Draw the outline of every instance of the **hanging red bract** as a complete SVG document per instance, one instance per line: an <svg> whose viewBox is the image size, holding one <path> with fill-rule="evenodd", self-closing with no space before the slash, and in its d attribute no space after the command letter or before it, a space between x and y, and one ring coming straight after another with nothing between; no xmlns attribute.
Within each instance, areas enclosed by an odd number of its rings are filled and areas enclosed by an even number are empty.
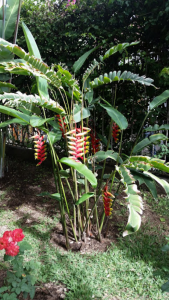
<svg viewBox="0 0 169 300"><path fill-rule="evenodd" d="M65 134L67 137L69 141L68 142L68 150L70 157L71 158L77 162L80 162L79 158L83 160L85 154L89 152L89 141L88 143L89 136L87 136L87 135L90 130L89 128L85 127L83 127L83 132L81 128L76 128L70 131Z"/></svg>
<svg viewBox="0 0 169 300"><path fill-rule="evenodd" d="M116 143L118 140L119 133L120 131L119 126L115 123L113 123L112 130L112 135Z"/></svg>
<svg viewBox="0 0 169 300"><path fill-rule="evenodd" d="M47 155L47 148L46 141L44 139L44 135L40 136L40 132L39 134L34 136L33 138L37 140L33 142L36 144L34 145L35 151L35 159L38 159L39 160L39 164L38 162L37 166L41 165L42 162L46 159Z"/></svg>
<svg viewBox="0 0 169 300"><path fill-rule="evenodd" d="M60 115L56 115L58 121L59 127L62 133L62 136L64 139L65 135L65 134L67 130L67 123L63 120L65 120L65 117L61 117Z"/></svg>
<svg viewBox="0 0 169 300"><path fill-rule="evenodd" d="M106 216L110 216L112 212L112 203L114 196L109 192L108 191L108 185L106 184L105 188L104 186L103 194L103 198L104 208L105 214Z"/></svg>
<svg viewBox="0 0 169 300"><path fill-rule="evenodd" d="M92 154L94 154L100 150L100 139L96 138L96 131L95 133L92 129L90 133L91 141L91 150Z"/></svg>

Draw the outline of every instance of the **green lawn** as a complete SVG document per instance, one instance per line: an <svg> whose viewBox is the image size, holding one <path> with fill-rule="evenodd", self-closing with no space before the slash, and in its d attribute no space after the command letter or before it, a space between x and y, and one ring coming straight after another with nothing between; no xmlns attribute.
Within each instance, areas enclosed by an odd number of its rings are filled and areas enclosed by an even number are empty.
<svg viewBox="0 0 169 300"><path fill-rule="evenodd" d="M60 282L65 284L68 289L65 300L83 300L102 299L109 300L120 299L124 300L145 299L168 299L169 294L161 292L160 286L166 282L169 275L169 254L161 252L161 248L165 243L165 233L167 236L169 225L169 216L164 209L162 202L166 203L166 198L162 197L155 203L147 193L145 197L149 206L162 220L157 229L157 225L150 222L144 222L140 230L136 234L123 238L119 238L116 244L112 244L107 252L88 254L75 253L57 250L50 242L51 229L55 227L58 218L51 218L45 217L44 211L40 213L38 219L28 226L23 224L23 218L31 219L31 208L29 211L23 206L14 211L8 209L0 211L0 222L4 228L12 230L21 226L25 235L25 240L32 244L32 248L31 253L27 251L26 264L30 257L34 259L37 270L38 283L49 282ZM0 265L1 269L4 267L2 262L3 250L0 253L1 264Z"/></svg>

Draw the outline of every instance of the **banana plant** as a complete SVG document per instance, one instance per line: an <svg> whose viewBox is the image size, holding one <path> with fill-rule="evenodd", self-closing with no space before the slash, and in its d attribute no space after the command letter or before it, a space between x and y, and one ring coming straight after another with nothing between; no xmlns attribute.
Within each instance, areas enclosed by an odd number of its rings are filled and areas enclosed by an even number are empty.
<svg viewBox="0 0 169 300"><path fill-rule="evenodd" d="M3 93L0 98L5 106L0 106L0 111L13 117L13 119L3 123L0 126L5 126L12 122L16 122L20 124L30 124L39 130L43 130L47 135L49 141L53 164L56 171L55 177L56 187L58 190L57 199L60 203L60 208L63 227L67 242L69 248L68 235L65 222L65 209L70 219L75 239L83 237L85 240L85 233L89 234L89 229L91 221L91 217L94 212L97 226L99 240L101 237L101 231L105 217L109 220L112 212L113 204L117 201L116 196L112 194L112 189L115 180L119 181L118 191L121 185L123 186L125 195L124 201L129 212L129 216L127 225L123 235L125 236L139 230L141 223L141 216L143 208L143 200L140 192L136 184L138 180L140 184L145 183L155 199L157 196L155 181L162 185L168 195L169 191L169 184L151 173L152 167L169 173L169 168L165 162L161 160L139 155L139 153L144 147L161 141L167 139L164 135L159 133L153 135L149 138L139 141L141 131L139 132L135 142L130 156L125 159L121 155L123 132L128 126L127 118L119 111L116 108L114 98L114 106L101 97L96 102L107 114L107 118L110 118L110 125L106 151L95 151L94 155L87 154L90 150L89 141L90 128L84 126L84 119L87 124L90 113L88 108L83 105L88 102L92 103L88 93L92 94L93 89L97 88L101 85L109 84L115 82L124 81L137 82L144 85L153 86L153 80L144 76L137 75L130 72L113 71L102 76L97 76L94 80L90 81L90 76L97 67L105 62L103 61L118 51L120 52L124 51L126 47L134 46L135 42L130 44L126 43L111 47L104 55L100 57L100 62L95 60L87 69L83 75L81 87L70 72L59 65L56 66L56 71L45 64L42 60L38 49L33 37L24 23L23 28L29 50L29 54L19 47L8 42L0 38L0 43L1 51L9 51L21 58L21 60L5 61L0 61L0 68L4 71L12 74L33 75L36 77L39 95L26 95L19 92L15 93ZM61 139L61 135L65 141L67 156L59 160L56 152L53 146L55 142ZM40 134L36 137L37 141L36 158L40 157L40 165L46 155L45 148ZM150 112L165 101L168 96L168 91L156 97L150 104ZM112 127L114 131L113 136L117 141L117 133L120 138L119 151L109 150L109 146L112 133ZM89 51L74 64L74 74L80 69L92 51ZM107 159L113 159L115 166L110 174L104 174ZM97 204L101 196L103 198L104 212L99 223ZM70 192L72 196L72 200L68 203L65 193L62 178L66 179ZM52 85L57 91L59 96L51 99L48 92L48 84ZM101 162L103 162L101 178L98 185L95 171ZM68 178L72 176L74 186L74 190L72 193ZM46 110L50 110L54 115L50 118L46 118ZM62 169L62 164L66 165L71 169L68 173ZM94 202L93 207L89 206L89 199L93 198ZM88 79L90 88L85 91L85 84ZM41 115L35 112L35 108L41 108ZM70 205L73 205L73 218L71 215ZM34 106L34 111L30 112L29 105ZM81 193L83 184L85 188L85 194ZM49 131L48 125L53 126L53 131ZM60 105L60 98L64 104L64 107ZM86 212L84 212L84 201L86 204ZM61 128L61 134L58 134L58 128ZM55 114L59 115L56 120ZM71 99L71 105L68 104ZM90 192L91 188L95 190ZM76 231L78 227L78 236Z"/></svg>
<svg viewBox="0 0 169 300"><path fill-rule="evenodd" d="M22 1L20 0L0 0L0 37L7 40L11 38L14 33L14 38L13 40L15 44L16 42L18 29L19 21L21 6ZM4 128L0 130L0 178L4 177L5 156L6 133L6 129L4 126ZM15 86L11 84L11 76L5 71L1 69L0 73L0 93L9 91L11 88L15 89ZM10 61L14 57L12 53L6 49L0 47L0 62L5 61ZM1 113L1 122L5 120L5 116Z"/></svg>

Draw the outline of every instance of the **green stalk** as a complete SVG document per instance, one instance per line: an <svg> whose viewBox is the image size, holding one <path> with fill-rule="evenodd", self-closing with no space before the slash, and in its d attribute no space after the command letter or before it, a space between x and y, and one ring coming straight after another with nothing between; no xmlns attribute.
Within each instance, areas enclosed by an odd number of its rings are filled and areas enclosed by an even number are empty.
<svg viewBox="0 0 169 300"><path fill-rule="evenodd" d="M139 138L144 124L146 119L147 119L147 118L149 114L149 112L148 112L145 117L142 123L138 133L133 147L131 151L130 156L131 156L135 146L136 145Z"/></svg>
<svg viewBox="0 0 169 300"><path fill-rule="evenodd" d="M2 24L2 38L5 39L5 23L6 9L5 0L3 0L2 7L3 5L3 9Z"/></svg>
<svg viewBox="0 0 169 300"><path fill-rule="evenodd" d="M91 210L91 211L86 221L85 228L84 226L84 231L86 230L88 222L90 218L93 213L95 207L99 199L99 197L101 193L101 187L104 173L106 162L106 161L105 159L103 167L100 181L99 185L99 189L98 194L93 207ZM107 151L110 143L111 136L111 132L113 121L114 120L111 120L109 133L107 145L106 151Z"/></svg>

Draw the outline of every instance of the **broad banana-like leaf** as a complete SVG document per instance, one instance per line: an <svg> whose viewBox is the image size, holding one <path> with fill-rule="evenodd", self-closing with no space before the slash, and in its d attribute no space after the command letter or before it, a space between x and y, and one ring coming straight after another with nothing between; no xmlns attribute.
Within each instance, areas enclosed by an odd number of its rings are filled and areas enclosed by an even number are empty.
<svg viewBox="0 0 169 300"><path fill-rule="evenodd" d="M86 177L86 178L91 184L95 189L97 186L97 180L95 176L87 167L87 166L79 162L79 163L74 161L74 160L70 158L65 157L58 161L67 165L68 165L68 166L73 168Z"/></svg>
<svg viewBox="0 0 169 300"><path fill-rule="evenodd" d="M169 130L169 124L164 124L160 126L157 124L153 125L155 126L150 126L144 129L144 131L147 131L145 132L150 131L156 131L165 130Z"/></svg>
<svg viewBox="0 0 169 300"><path fill-rule="evenodd" d="M83 119L89 118L87 117L90 117L90 112L88 108L84 108L83 106L82 113L82 117L81 114L81 105L75 104L74 106L73 115L73 119L75 123L77 123L81 121L81 117Z"/></svg>
<svg viewBox="0 0 169 300"><path fill-rule="evenodd" d="M83 54L78 60L74 63L73 68L74 73L77 73L83 65L90 54L95 51L98 47L96 47L92 49Z"/></svg>
<svg viewBox="0 0 169 300"><path fill-rule="evenodd" d="M133 42L131 43L125 43L116 45L112 47L106 52L104 56L100 56L100 60L102 61L119 51L120 53L128 47L131 46L136 45L140 42Z"/></svg>
<svg viewBox="0 0 169 300"><path fill-rule="evenodd" d="M106 104L98 104L106 110L108 114L114 122L118 125L121 130L123 130L127 128L128 126L128 124L127 120L124 115L123 115L117 110L110 105Z"/></svg>
<svg viewBox="0 0 169 300"><path fill-rule="evenodd" d="M152 168L155 168L161 171L169 173L169 166L163 163L166 161L157 158L153 158L146 156L133 156L129 158L129 161L134 163L137 167L138 165L138 169L142 169L141 168L145 171L147 171Z"/></svg>
<svg viewBox="0 0 169 300"><path fill-rule="evenodd" d="M41 60L42 62L42 59L38 48L34 38L32 34L26 25L22 21L22 26L24 33L27 45L30 55L32 55L37 58ZM40 97L43 97L49 100L48 87L47 82L48 81L43 78L39 77L36 77L37 84Z"/></svg>
<svg viewBox="0 0 169 300"><path fill-rule="evenodd" d="M15 66L13 61L11 64L6 64L5 70L6 70L12 73L19 71L19 67L22 70L27 70L36 76L39 76L45 78L49 83L53 85L59 89L62 89L62 85L61 76L59 76L60 72L58 72L58 74L52 69L39 59L32 56L28 53L27 53L21 48L17 45L14 45L8 42L3 39L0 39L0 47L4 47L21 58L25 60L28 64L18 63L16 64L17 70L15 70ZM81 97L80 89L75 79L72 79L66 83L74 90L74 95L80 102L80 95ZM0 53L1 55L1 50Z"/></svg>
<svg viewBox="0 0 169 300"><path fill-rule="evenodd" d="M33 127L41 127L44 123L48 123L50 121L54 120L54 117L45 119L41 117L34 115L30 117L30 125Z"/></svg>
<svg viewBox="0 0 169 300"><path fill-rule="evenodd" d="M14 109L0 105L0 112L13 117L21 120L27 123L28 124L29 124L30 118L31 117L18 111Z"/></svg>
<svg viewBox="0 0 169 300"><path fill-rule="evenodd" d="M0 88L3 87L12 88L13 89L17 89L15 85L11 84L12 83L2 82L0 80Z"/></svg>
<svg viewBox="0 0 169 300"><path fill-rule="evenodd" d="M78 205L82 203L91 197L95 196L94 195L94 193L92 192L88 192L90 193L83 194L82 198L81 196L80 198L76 203L76 205Z"/></svg>
<svg viewBox="0 0 169 300"><path fill-rule="evenodd" d="M151 102L149 106L150 110L154 109L155 108L160 105L161 105L165 102L166 102L169 97L169 90L164 91L161 95L160 95L154 98L152 102Z"/></svg>
<svg viewBox="0 0 169 300"><path fill-rule="evenodd" d="M99 151L94 155L93 156L96 161L96 162L100 162L106 160L104 159L110 158L114 160L115 161L116 161L121 164L122 162L123 164L123 161L117 152L115 152L112 150L109 150L105 151Z"/></svg>
<svg viewBox="0 0 169 300"><path fill-rule="evenodd" d="M64 114L65 112L63 108L55 101L54 101L51 99L47 100L46 98L40 98L39 96L35 95L36 96L23 94L20 92L16 92L18 93L4 93L2 96L0 93L0 100L2 100L4 102L9 101L5 104L7 105L17 107L23 102L31 104L32 103L53 111L58 114Z"/></svg>
<svg viewBox="0 0 169 300"><path fill-rule="evenodd" d="M133 150L133 153L135 153L139 152L146 147L152 144L154 144L158 143L162 140L167 140L168 138L164 135L160 133L152 135L148 138L146 138L144 139L135 146Z"/></svg>
<svg viewBox="0 0 169 300"><path fill-rule="evenodd" d="M28 123L24 121L23 121L20 119L16 118L12 118L12 119L7 120L4 122L0 123L0 128L2 128L7 126L11 124L19 124L24 126L29 124Z"/></svg>
<svg viewBox="0 0 169 300"><path fill-rule="evenodd" d="M7 40L12 37L13 33L14 33L17 16L18 12L19 4L19 0L8 0L6 4L6 0L5 2L5 26L4 35L6 40ZM3 22L2 17L3 19L3 0L0 0L0 36L2 37Z"/></svg>
<svg viewBox="0 0 169 300"><path fill-rule="evenodd" d="M139 185L145 184L148 188L155 200L156 198L157 200L157 192L156 188L155 181L152 179L147 175L143 173L136 170L132 169L129 168L129 169L135 180L139 182Z"/></svg>
<svg viewBox="0 0 169 300"><path fill-rule="evenodd" d="M142 173L147 175L154 180L163 187L167 195L168 197L169 195L169 183L168 182L164 180L159 178L153 174L149 172L146 172Z"/></svg>
<svg viewBox="0 0 169 300"><path fill-rule="evenodd" d="M135 183L134 177L133 177L128 169L124 166L119 166L121 167L116 166L116 169L121 177L121 180L125 187L125 192L127 195L126 199L128 208L129 210L129 216L127 225L123 235L124 236L131 234L139 229L141 224L141 218L140 214L142 214L143 205L141 196L139 195L140 193L137 188L137 186Z"/></svg>
<svg viewBox="0 0 169 300"><path fill-rule="evenodd" d="M149 78L147 78L144 76L140 76L137 74L132 73L129 71L124 71L121 75L121 71L114 71L107 74L106 72L104 75L100 75L99 77L94 79L94 81L90 82L90 86L93 88L94 88L107 84L114 82L118 82L127 80L128 81L132 81L133 83L137 82L144 85L149 86L153 86L152 81L153 83L153 79Z"/></svg>

